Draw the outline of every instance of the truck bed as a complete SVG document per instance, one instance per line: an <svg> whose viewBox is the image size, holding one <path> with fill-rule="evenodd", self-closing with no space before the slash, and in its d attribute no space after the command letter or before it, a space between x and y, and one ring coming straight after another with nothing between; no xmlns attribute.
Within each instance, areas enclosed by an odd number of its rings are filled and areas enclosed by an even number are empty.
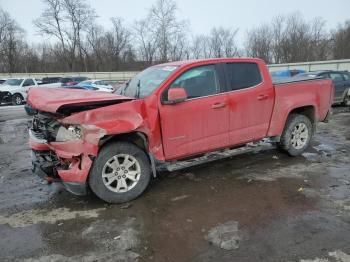
<svg viewBox="0 0 350 262"><path fill-rule="evenodd" d="M273 79L273 84L275 85L279 85L293 83L303 82L308 81L312 81L316 80L325 79L322 77L286 77L288 78Z"/></svg>
<svg viewBox="0 0 350 262"><path fill-rule="evenodd" d="M332 81L324 78L297 78L293 77L279 81L275 81L273 84L275 91L275 100L273 113L271 119L269 131L269 136L279 136L282 132L288 116L293 109L309 107L311 116L314 117L315 123L322 121L326 118L333 100L333 95L334 91Z"/></svg>

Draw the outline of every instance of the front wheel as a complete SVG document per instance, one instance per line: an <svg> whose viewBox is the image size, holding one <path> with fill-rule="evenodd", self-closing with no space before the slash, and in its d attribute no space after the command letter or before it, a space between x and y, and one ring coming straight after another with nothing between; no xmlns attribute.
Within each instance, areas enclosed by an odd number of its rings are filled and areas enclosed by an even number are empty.
<svg viewBox="0 0 350 262"><path fill-rule="evenodd" d="M313 129L312 124L309 118L303 115L295 114L291 114L288 118L286 125L282 134L281 139L279 143L280 148L285 151L292 156L296 156L302 154L309 145L313 134Z"/></svg>
<svg viewBox="0 0 350 262"><path fill-rule="evenodd" d="M89 184L92 190L98 197L107 202L112 203L122 203L127 202L136 198L146 189L150 181L151 173L150 162L145 152L135 145L127 142L114 142L104 147L100 152L93 165L89 178Z"/></svg>
<svg viewBox="0 0 350 262"><path fill-rule="evenodd" d="M21 105L23 102L23 97L19 94L14 94L12 98L12 104L15 105Z"/></svg>

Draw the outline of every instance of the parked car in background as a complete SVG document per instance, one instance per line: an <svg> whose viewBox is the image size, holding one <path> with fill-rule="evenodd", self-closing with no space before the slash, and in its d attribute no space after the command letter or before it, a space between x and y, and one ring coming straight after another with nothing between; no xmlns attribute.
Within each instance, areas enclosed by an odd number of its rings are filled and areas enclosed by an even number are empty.
<svg viewBox="0 0 350 262"><path fill-rule="evenodd" d="M306 71L307 70L299 69L289 69L287 70L283 70L275 71L271 73L271 77L274 79L285 78L292 77L301 73L305 73Z"/></svg>
<svg viewBox="0 0 350 262"><path fill-rule="evenodd" d="M5 81L1 86L0 84L0 103L11 103L14 105L20 105L24 102L26 101L27 95L28 90L31 88L41 86L39 87L44 87L49 88L58 87L57 84L45 84L40 82L39 83L37 79L33 78L24 77L22 78L10 78Z"/></svg>
<svg viewBox="0 0 350 262"><path fill-rule="evenodd" d="M61 86L73 86L83 81L88 80L88 77L78 76L74 77L65 77L61 78L60 82L62 83Z"/></svg>
<svg viewBox="0 0 350 262"><path fill-rule="evenodd" d="M335 89L334 99L334 103L341 103L345 105L349 104L350 98L349 94L350 86L350 73L347 71L338 71L324 70L322 71L313 71L305 73L299 74L295 77L309 77L313 78L320 77L332 79Z"/></svg>
<svg viewBox="0 0 350 262"><path fill-rule="evenodd" d="M82 88L88 90L92 90L109 92L113 92L114 90L113 86L109 85L106 81L102 80L87 80L79 83L72 87L77 88Z"/></svg>
<svg viewBox="0 0 350 262"><path fill-rule="evenodd" d="M333 83L328 79L307 79L303 80L291 78L284 82L273 83L266 65L261 59L233 58L189 61L172 62L151 67L138 74L117 94L59 88L51 90L40 88L32 88L29 93L28 104L39 112L34 116L29 132L29 144L32 150L33 172L49 181L61 182L70 191L76 194L86 194L88 185L96 195L105 201L113 203L122 203L135 199L146 189L152 176L156 176L157 169L170 171L196 164L204 163L211 159L226 157L249 150L245 144L268 138L292 156L301 155L309 145L318 122L327 120L333 95Z"/></svg>
<svg viewBox="0 0 350 262"><path fill-rule="evenodd" d="M42 83L47 84L57 83L61 83L62 77L44 77L46 78L42 78Z"/></svg>
<svg viewBox="0 0 350 262"><path fill-rule="evenodd" d="M39 86L34 78L10 78L5 81L0 87L0 103L11 103L15 105L19 105L23 103L26 99L27 95L27 91L32 87Z"/></svg>

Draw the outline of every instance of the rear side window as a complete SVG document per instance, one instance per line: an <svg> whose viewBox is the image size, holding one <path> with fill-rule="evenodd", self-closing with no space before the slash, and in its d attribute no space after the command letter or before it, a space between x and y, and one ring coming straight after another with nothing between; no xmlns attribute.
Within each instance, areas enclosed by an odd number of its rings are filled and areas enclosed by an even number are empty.
<svg viewBox="0 0 350 262"><path fill-rule="evenodd" d="M342 82L343 80L343 78L341 74L339 73L330 73L330 78L335 82Z"/></svg>
<svg viewBox="0 0 350 262"><path fill-rule="evenodd" d="M349 74L343 74L343 76L346 82L347 81L350 79Z"/></svg>
<svg viewBox="0 0 350 262"><path fill-rule="evenodd" d="M237 63L230 63L226 64L228 81L229 81L229 90L237 90L252 87L257 85L262 82L262 79L258 65L255 63L250 63L241 62Z"/></svg>

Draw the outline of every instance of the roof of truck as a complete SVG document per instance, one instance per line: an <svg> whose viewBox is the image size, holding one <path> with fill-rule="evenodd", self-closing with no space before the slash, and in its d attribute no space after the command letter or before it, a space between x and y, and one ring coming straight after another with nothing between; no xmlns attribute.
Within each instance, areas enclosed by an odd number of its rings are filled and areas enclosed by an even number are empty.
<svg viewBox="0 0 350 262"><path fill-rule="evenodd" d="M238 62L243 61L241 62L248 61L255 61L255 62L259 61L263 61L263 60L256 58L239 57L235 57L233 58L220 58L200 59L187 60L179 61L174 61L156 65L157 66L182 66L190 64L198 64L211 62L215 63L224 62L234 62L234 61Z"/></svg>

